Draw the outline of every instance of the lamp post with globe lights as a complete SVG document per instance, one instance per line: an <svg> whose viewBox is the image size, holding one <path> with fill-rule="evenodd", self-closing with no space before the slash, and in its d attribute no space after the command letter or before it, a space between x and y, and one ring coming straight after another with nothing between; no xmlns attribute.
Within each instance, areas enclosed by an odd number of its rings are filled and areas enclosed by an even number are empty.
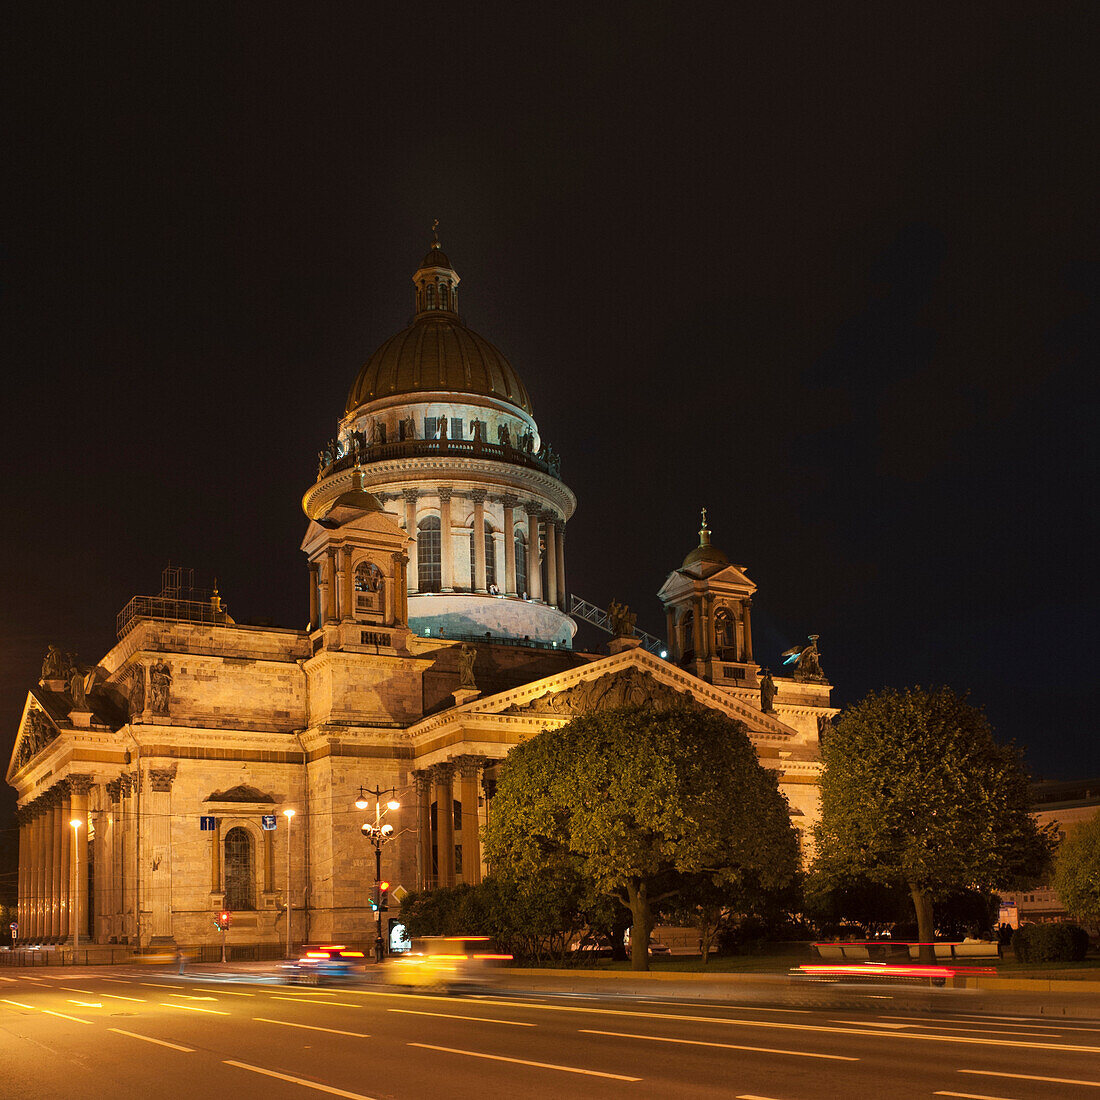
<svg viewBox="0 0 1100 1100"><path fill-rule="evenodd" d="M291 930L292 915L291 898L291 824L296 811L292 808L287 808L283 812L287 820L287 846L286 869L286 900L287 922L287 937L286 956L289 960L291 956L292 935Z"/></svg>
<svg viewBox="0 0 1100 1100"><path fill-rule="evenodd" d="M382 851L384 844L394 837L394 826L382 820L388 810L397 810L401 803L391 796L382 809L381 800L383 795L396 795L396 788L366 790L361 786L355 804L358 809L363 810L369 808L369 798L374 797L374 822L367 821L361 827L361 832L375 846L375 877L374 894L377 904L377 928L374 954L376 962L382 962L384 955L382 877Z"/></svg>

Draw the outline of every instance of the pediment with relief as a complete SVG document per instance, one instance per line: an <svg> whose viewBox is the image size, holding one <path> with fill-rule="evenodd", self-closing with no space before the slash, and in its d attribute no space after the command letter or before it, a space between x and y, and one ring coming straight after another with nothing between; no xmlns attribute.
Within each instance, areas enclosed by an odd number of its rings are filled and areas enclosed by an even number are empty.
<svg viewBox="0 0 1100 1100"><path fill-rule="evenodd" d="M44 711L29 705L25 711L13 751L8 772L9 777L21 768L50 743L56 739L60 731Z"/></svg>
<svg viewBox="0 0 1100 1100"><path fill-rule="evenodd" d="M687 704L699 706L699 702L687 691L681 691L660 682L647 672L635 665L591 680L585 680L559 691L550 691L527 702L513 704L498 712L505 715L574 715L621 706L649 704L658 707L669 707Z"/></svg>

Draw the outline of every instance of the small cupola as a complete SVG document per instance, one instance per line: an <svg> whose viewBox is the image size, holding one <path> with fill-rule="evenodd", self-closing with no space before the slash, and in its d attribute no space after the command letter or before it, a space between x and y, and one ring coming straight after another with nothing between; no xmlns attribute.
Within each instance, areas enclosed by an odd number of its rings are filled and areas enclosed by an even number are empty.
<svg viewBox="0 0 1100 1100"><path fill-rule="evenodd" d="M448 258L442 250L437 231L438 219L433 223L431 247L414 274L416 321L436 316L457 316L458 311L457 288L460 278L451 266Z"/></svg>

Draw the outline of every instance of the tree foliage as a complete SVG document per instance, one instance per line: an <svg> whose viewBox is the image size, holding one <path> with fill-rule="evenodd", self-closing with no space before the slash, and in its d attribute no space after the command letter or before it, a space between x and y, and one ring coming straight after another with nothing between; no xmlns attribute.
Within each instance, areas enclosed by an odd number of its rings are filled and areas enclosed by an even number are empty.
<svg viewBox="0 0 1100 1100"><path fill-rule="evenodd" d="M816 872L835 881L864 879L885 885L905 885L913 901L921 942L930 944L934 936L932 900L949 892L1012 886L1041 874L1049 858L1052 843L1028 814L1028 781L1017 749L996 743L984 714L946 687L932 691L916 688L873 693L843 714L822 747L821 820L817 830Z"/></svg>
<svg viewBox="0 0 1100 1100"><path fill-rule="evenodd" d="M639 706L608 709L580 716L558 730L546 730L512 750L502 768L485 841L486 855L496 873L519 882L548 868L574 868L596 894L610 895L632 910L631 956L636 970L648 968L647 946L657 906L674 897L689 903L693 885L707 884L729 890L778 887L789 881L798 864L797 841L774 774L762 769L741 724L689 703L670 709Z"/></svg>
<svg viewBox="0 0 1100 1100"><path fill-rule="evenodd" d="M1060 844L1056 858L1053 884L1067 911L1075 918L1095 925L1100 923L1100 813L1090 820L1075 827Z"/></svg>

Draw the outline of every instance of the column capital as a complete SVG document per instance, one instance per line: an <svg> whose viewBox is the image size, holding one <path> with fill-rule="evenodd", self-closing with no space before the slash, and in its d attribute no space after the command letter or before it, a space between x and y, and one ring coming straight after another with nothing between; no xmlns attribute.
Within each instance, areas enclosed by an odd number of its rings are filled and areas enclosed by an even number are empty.
<svg viewBox="0 0 1100 1100"><path fill-rule="evenodd" d="M500 498L502 506L506 508L514 508L517 503L519 503L519 498L510 493L505 493Z"/></svg>
<svg viewBox="0 0 1100 1100"><path fill-rule="evenodd" d="M464 778L476 778L481 770L487 762L487 758L481 756L471 755L465 755L453 758L452 763L457 769L460 775Z"/></svg>
<svg viewBox="0 0 1100 1100"><path fill-rule="evenodd" d="M455 771L455 767L453 761L445 761L433 765L430 769L433 781L438 781L447 782L452 781Z"/></svg>
<svg viewBox="0 0 1100 1100"><path fill-rule="evenodd" d="M438 495L441 502L448 502L451 500L453 492L453 487L449 486L440 486L437 490Z"/></svg>
<svg viewBox="0 0 1100 1100"><path fill-rule="evenodd" d="M523 508L528 516L534 518L540 517L542 513L542 506L533 501L528 501L524 503Z"/></svg>
<svg viewBox="0 0 1100 1100"><path fill-rule="evenodd" d="M93 776L85 774L71 774L66 777L73 795L87 795L94 784Z"/></svg>
<svg viewBox="0 0 1100 1100"><path fill-rule="evenodd" d="M468 495L470 500L476 504L483 504L487 497L487 491L483 489L472 489Z"/></svg>
<svg viewBox="0 0 1100 1100"><path fill-rule="evenodd" d="M109 781L104 785L109 799L112 804L116 804L120 801L121 791L121 779L115 779Z"/></svg>
<svg viewBox="0 0 1100 1100"><path fill-rule="evenodd" d="M403 499L408 503L416 503L420 494L418 489L404 489L402 492Z"/></svg>
<svg viewBox="0 0 1100 1100"><path fill-rule="evenodd" d="M133 779L129 774L125 773L118 777L117 781L119 789L121 795L128 797L131 793L134 783Z"/></svg>
<svg viewBox="0 0 1100 1100"><path fill-rule="evenodd" d="M157 792L170 792L174 780L176 775L176 769L174 766L170 768L150 768L148 772L152 791Z"/></svg>
<svg viewBox="0 0 1100 1100"><path fill-rule="evenodd" d="M430 768L428 769L415 769L411 772L418 795L422 795L427 792L430 788L432 780L432 772Z"/></svg>

